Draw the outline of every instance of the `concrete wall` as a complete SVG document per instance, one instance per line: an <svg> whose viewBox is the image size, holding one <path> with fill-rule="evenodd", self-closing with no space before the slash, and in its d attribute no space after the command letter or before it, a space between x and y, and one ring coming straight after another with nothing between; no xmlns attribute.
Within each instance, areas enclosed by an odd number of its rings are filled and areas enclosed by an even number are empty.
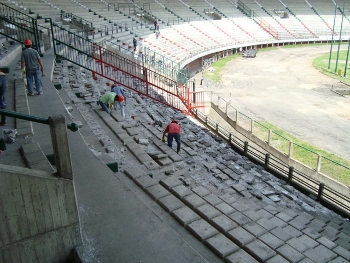
<svg viewBox="0 0 350 263"><path fill-rule="evenodd" d="M191 78L192 77L196 74L201 71L202 67L202 59L200 58L197 59L188 64L189 77Z"/></svg>
<svg viewBox="0 0 350 263"><path fill-rule="evenodd" d="M54 177L47 172L18 167L14 167L0 164L0 263L25 262L65 262L72 249L81 243L81 239L78 215L73 181Z"/></svg>

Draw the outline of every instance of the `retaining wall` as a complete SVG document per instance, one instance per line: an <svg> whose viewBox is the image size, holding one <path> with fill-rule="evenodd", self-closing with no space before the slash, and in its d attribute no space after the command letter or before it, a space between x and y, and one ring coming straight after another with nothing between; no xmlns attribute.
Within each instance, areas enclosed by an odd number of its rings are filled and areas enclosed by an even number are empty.
<svg viewBox="0 0 350 263"><path fill-rule="evenodd" d="M66 262L73 248L81 244L81 239L77 207L76 203L74 186L72 180L57 178L46 172L24 168L4 165L0 165L0 263L39 262Z"/></svg>

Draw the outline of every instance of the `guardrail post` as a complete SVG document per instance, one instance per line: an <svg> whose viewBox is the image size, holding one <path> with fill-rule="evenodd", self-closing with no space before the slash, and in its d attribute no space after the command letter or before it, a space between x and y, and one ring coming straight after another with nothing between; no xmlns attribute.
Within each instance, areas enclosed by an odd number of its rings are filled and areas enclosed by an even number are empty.
<svg viewBox="0 0 350 263"><path fill-rule="evenodd" d="M248 152L248 148L249 144L248 141L245 141L244 144L244 153L246 156Z"/></svg>
<svg viewBox="0 0 350 263"><path fill-rule="evenodd" d="M206 126L208 123L208 115L207 117L206 115L205 120Z"/></svg>
<svg viewBox="0 0 350 263"><path fill-rule="evenodd" d="M270 129L269 128L268 137L268 145L272 144L271 143L272 134L272 130Z"/></svg>
<svg viewBox="0 0 350 263"><path fill-rule="evenodd" d="M73 180L73 175L71 159L70 151L68 141L66 125L64 116L60 115L49 117L48 121L49 120L51 136L57 171L56 176L64 178Z"/></svg>
<svg viewBox="0 0 350 263"><path fill-rule="evenodd" d="M232 137L232 133L229 133L229 142L231 142Z"/></svg>
<svg viewBox="0 0 350 263"><path fill-rule="evenodd" d="M215 127L216 132L218 132L218 128L219 126L217 122L216 124L216 129Z"/></svg>
<svg viewBox="0 0 350 263"><path fill-rule="evenodd" d="M288 183L291 183L294 171L294 167L289 167L288 178Z"/></svg>
<svg viewBox="0 0 350 263"><path fill-rule="evenodd" d="M293 145L294 145L292 141L290 141L289 144L289 152L288 157L291 158L292 158L293 150Z"/></svg>
<svg viewBox="0 0 350 263"><path fill-rule="evenodd" d="M320 201L322 197L322 195L324 188L324 184L322 183L320 183L318 191L317 200Z"/></svg>
<svg viewBox="0 0 350 263"><path fill-rule="evenodd" d="M266 154L265 157L265 162L264 163L266 169L269 165L270 159L270 154Z"/></svg>
<svg viewBox="0 0 350 263"><path fill-rule="evenodd" d="M320 172L321 168L321 164L322 156L320 155L318 155L317 165L316 170L318 172Z"/></svg>

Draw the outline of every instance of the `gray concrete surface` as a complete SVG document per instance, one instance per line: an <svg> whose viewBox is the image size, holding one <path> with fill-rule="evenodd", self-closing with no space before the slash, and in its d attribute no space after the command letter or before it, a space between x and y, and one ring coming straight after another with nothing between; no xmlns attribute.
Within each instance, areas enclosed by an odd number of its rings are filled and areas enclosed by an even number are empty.
<svg viewBox="0 0 350 263"><path fill-rule="evenodd" d="M81 244L80 230L77 207L75 201L75 196L73 182L69 180L64 180L56 178L47 172L38 172L34 170L9 166L0 165L0 219L1 225L0 230L1 234L0 243L0 263L31 262L64 262L68 257L72 249Z"/></svg>
<svg viewBox="0 0 350 263"><path fill-rule="evenodd" d="M129 182L120 173L114 174L102 161L106 158L95 154L94 146L97 150L104 149L100 144L98 139L74 105L73 114L68 114L64 107L69 99L63 90L57 91L48 77L51 70L53 57L50 52L43 57L46 75L43 79L44 95L29 98L31 113L40 116L46 116L60 113L65 115L68 120L81 121L84 125L78 133L68 133L72 158L74 177L74 182L77 199L83 239L83 256L84 262L140 262L220 262L220 259L205 247L168 215L134 184ZM46 154L53 152L50 140L48 127L44 125L34 124L34 139L38 141ZM120 163L133 166L137 163L137 159L125 152L123 159L119 159ZM115 139L115 145L121 143ZM103 132L103 127L98 129Z"/></svg>
<svg viewBox="0 0 350 263"><path fill-rule="evenodd" d="M224 88L215 90L222 97L231 100L233 106L237 107L241 112L245 113L258 120L267 121L304 140L314 145L350 160L350 138L348 134L350 127L350 96L342 97L330 90L334 87L339 86L339 81L333 79L320 73L312 65L313 59L328 52L330 46L310 46L312 47L282 48L258 53L255 59L243 58L234 59L226 65L222 72L222 80Z"/></svg>

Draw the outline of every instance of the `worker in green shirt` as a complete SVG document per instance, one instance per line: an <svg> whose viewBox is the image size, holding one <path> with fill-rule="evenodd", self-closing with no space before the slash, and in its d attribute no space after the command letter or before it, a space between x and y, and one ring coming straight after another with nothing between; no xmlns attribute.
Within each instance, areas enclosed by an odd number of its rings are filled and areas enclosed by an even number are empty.
<svg viewBox="0 0 350 263"><path fill-rule="evenodd" d="M109 115L111 111L111 109L113 109L115 101L117 101L118 97L116 93L112 92L108 92L106 93L100 97L99 102L99 103L104 111L105 110Z"/></svg>

